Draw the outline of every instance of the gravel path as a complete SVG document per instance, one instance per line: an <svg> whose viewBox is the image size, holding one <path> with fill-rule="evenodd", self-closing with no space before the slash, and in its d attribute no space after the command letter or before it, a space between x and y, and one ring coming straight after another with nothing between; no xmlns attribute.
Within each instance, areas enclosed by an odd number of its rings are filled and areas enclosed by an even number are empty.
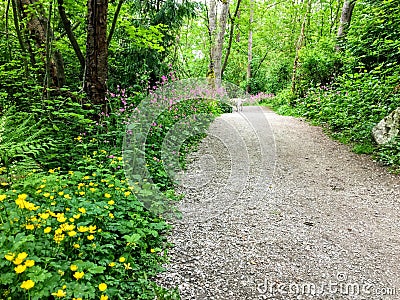
<svg viewBox="0 0 400 300"><path fill-rule="evenodd" d="M191 155L187 171L181 175L179 190L187 194L178 207L183 213L183 218L174 222L174 229L170 239L175 245L171 252L171 263L157 281L167 287L179 287L181 299L400 299L400 178L390 174L369 158L351 153L347 147L327 138L319 127L313 127L295 118L279 116L267 109L258 107L245 107L243 113L226 114L217 119L210 128L208 137L200 144L199 150Z"/></svg>

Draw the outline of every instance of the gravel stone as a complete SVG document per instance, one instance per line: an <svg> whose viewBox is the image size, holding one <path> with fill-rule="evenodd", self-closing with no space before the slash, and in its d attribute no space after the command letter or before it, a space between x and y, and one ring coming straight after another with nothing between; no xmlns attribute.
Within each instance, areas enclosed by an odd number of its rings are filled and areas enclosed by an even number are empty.
<svg viewBox="0 0 400 300"><path fill-rule="evenodd" d="M323 134L321 128L309 125L301 120L277 115L268 109L259 107L245 107L242 113L225 114L215 120L209 129L208 136L200 143L198 151L190 155L188 169L179 175L178 191L186 194L178 207L184 217L172 221L174 228L169 240L175 245L170 254L170 262L156 280L161 285L171 288L178 286L183 299L400 299L400 220L400 179L366 156L353 154L348 147L331 140Z"/></svg>

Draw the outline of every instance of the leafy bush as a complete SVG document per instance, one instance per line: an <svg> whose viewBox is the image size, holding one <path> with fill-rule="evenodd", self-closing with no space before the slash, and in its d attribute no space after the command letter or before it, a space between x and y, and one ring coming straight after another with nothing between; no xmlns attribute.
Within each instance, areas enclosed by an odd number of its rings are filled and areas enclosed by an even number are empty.
<svg viewBox="0 0 400 300"><path fill-rule="evenodd" d="M301 96L304 96L308 89L316 86L327 85L332 81L334 74L337 70L337 67L339 63L339 56L334 47L334 42L330 40L324 39L317 43L303 47L300 51L299 56L298 81L296 93Z"/></svg>
<svg viewBox="0 0 400 300"><path fill-rule="evenodd" d="M400 95L395 92L395 86L397 79L397 75L391 76L382 76L380 69L369 72L365 72L352 74L345 74L337 78L336 83L330 86L322 86L310 89L305 97L298 100L296 108L297 114L304 116L311 120L317 124L323 125L329 128L333 136L344 142L356 143L363 145L370 152L374 143L371 134L372 128L384 117L394 109L400 105Z"/></svg>
<svg viewBox="0 0 400 300"><path fill-rule="evenodd" d="M285 89L290 83L291 76L292 72L293 62L290 58L284 58L280 57L275 63L271 65L271 66L265 74L265 82L264 91L269 92L267 93L277 94L281 91Z"/></svg>

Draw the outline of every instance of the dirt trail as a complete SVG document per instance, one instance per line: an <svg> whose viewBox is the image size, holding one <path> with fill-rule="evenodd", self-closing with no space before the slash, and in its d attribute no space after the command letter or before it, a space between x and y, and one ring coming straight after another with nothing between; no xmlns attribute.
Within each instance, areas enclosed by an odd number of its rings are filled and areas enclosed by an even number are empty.
<svg viewBox="0 0 400 300"><path fill-rule="evenodd" d="M168 287L178 286L183 299L400 299L400 178L391 174L367 157L351 153L347 147L327 138L319 127L313 127L295 118L279 116L267 109L258 107L244 107L243 113L226 114L217 119L210 128L208 137L200 144L199 150L191 155L188 170L181 177L180 190L186 194L179 207L183 214L183 218L174 222L175 228L170 239L175 245L171 253L171 264L167 266L168 271L160 276L158 281Z"/></svg>

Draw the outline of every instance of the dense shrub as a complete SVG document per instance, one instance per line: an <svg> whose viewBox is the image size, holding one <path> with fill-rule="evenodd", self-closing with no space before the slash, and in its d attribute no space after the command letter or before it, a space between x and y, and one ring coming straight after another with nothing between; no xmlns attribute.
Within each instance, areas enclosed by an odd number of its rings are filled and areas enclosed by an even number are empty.
<svg viewBox="0 0 400 300"><path fill-rule="evenodd" d="M337 71L339 64L339 56L334 47L334 42L329 40L323 39L317 43L308 45L300 50L299 57L299 66L297 72L297 85L296 94L303 97L307 92L308 89L317 86L322 86L329 85Z"/></svg>

